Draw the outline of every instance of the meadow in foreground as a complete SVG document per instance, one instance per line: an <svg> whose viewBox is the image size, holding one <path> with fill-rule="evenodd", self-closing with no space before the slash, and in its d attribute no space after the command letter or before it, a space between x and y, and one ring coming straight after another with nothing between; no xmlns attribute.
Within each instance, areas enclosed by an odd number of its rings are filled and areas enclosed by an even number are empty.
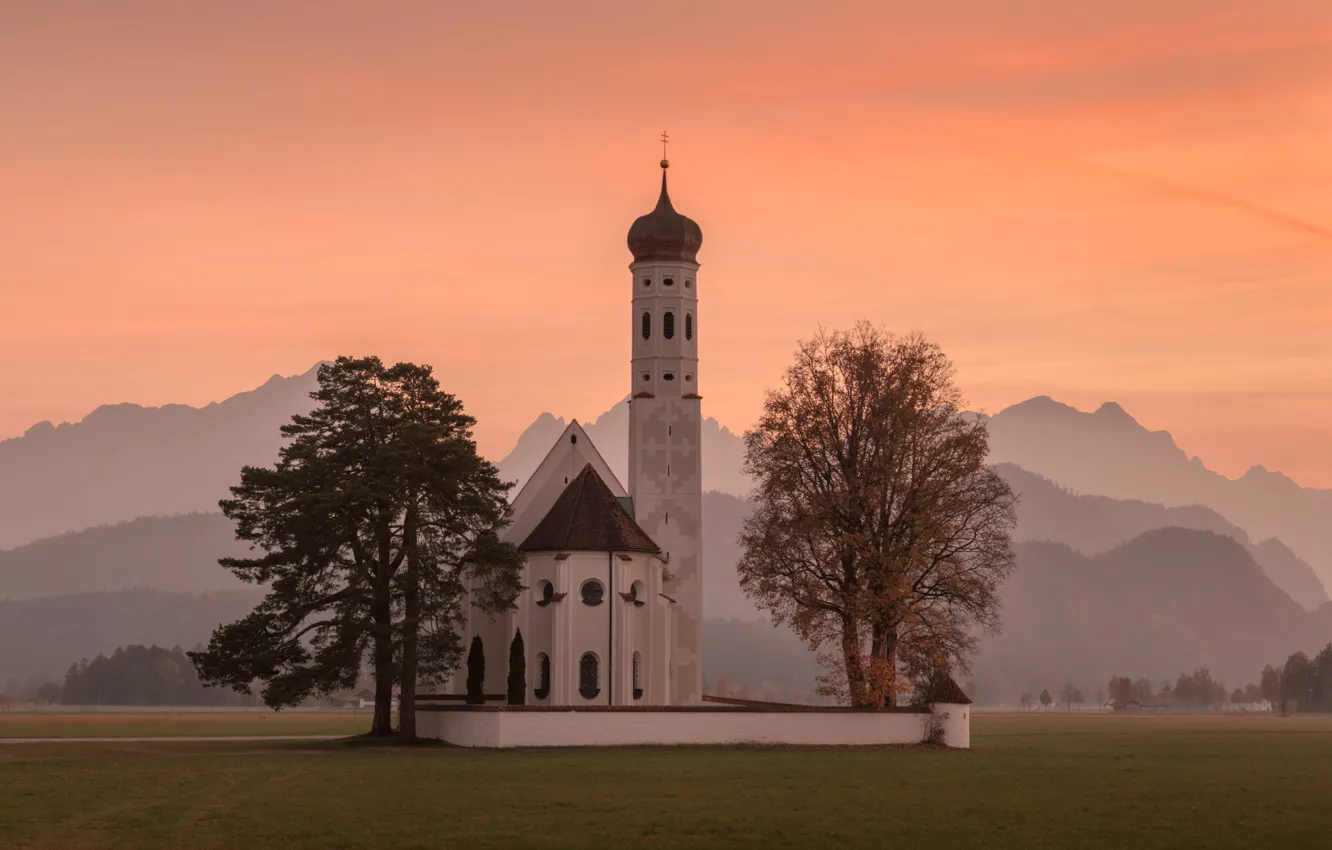
<svg viewBox="0 0 1332 850"><path fill-rule="evenodd" d="M1332 718L989 716L976 717L973 751L925 749L641 749L481 752L437 746L384 748L338 742L301 744L38 744L0 747L0 846L9 848L125 847L145 848L468 847L694 846L835 847L1327 847L1332 826Z"/></svg>
<svg viewBox="0 0 1332 850"><path fill-rule="evenodd" d="M369 726L368 711L289 711L277 712L254 710L205 710L155 711L150 709L125 711L60 711L10 712L0 713L0 738L107 738L326 735L355 735L365 732Z"/></svg>

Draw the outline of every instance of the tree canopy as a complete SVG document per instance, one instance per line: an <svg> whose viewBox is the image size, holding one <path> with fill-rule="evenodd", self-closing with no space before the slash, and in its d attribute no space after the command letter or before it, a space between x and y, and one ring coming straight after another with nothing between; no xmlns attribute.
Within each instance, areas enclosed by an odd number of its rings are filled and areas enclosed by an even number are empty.
<svg viewBox="0 0 1332 850"><path fill-rule="evenodd" d="M801 344L780 386L767 394L759 424L745 435L746 471L755 479L755 510L742 527L739 575L743 590L778 623L786 623L837 672L823 678L821 690L859 707L894 703L903 684L927 682L940 668L967 667L979 632L999 629L998 587L1015 566L1009 533L1015 524L1015 498L1007 483L986 464L988 437L984 421L963 415L952 364L937 345L918 335L897 338L862 321L849 331L823 332Z"/></svg>
<svg viewBox="0 0 1332 850"><path fill-rule="evenodd" d="M281 428L287 439L274 468L244 467L232 498L219 502L224 514L237 524L237 537L263 553L249 558L223 558L220 562L244 581L266 586L269 592L249 616L216 629L206 651L192 654L204 681L248 692L260 682L266 704L278 708L353 686L368 655L375 682L376 706L372 734L390 734L393 683L402 683L401 724L404 736L413 737L415 683L443 679L457 666L460 650L458 634L467 590L486 609L497 611L511 605L520 589L521 553L498 538L509 517L506 491L493 466L478 456L471 430L474 423L456 398L441 390L429 367L404 362L387 368L378 358L342 358L319 368L315 409Z"/></svg>

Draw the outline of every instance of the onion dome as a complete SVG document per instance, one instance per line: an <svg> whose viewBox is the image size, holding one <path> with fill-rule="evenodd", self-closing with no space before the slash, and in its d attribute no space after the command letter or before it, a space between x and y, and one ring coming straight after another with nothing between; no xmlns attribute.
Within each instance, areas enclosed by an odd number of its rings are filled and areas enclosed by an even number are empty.
<svg viewBox="0 0 1332 850"><path fill-rule="evenodd" d="M655 261L683 261L695 263L697 253L702 243L701 229L697 223L676 211L671 204L667 189L666 171L669 166L668 160L663 159L661 165L663 170L661 192L656 207L652 212L637 219L629 230L627 242L636 262Z"/></svg>

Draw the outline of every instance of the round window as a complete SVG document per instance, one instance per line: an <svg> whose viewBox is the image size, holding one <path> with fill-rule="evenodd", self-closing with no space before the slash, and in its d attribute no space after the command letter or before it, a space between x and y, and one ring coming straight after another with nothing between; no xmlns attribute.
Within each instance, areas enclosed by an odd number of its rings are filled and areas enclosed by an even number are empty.
<svg viewBox="0 0 1332 850"><path fill-rule="evenodd" d="M580 595L584 604L591 606L596 606L602 603L604 595L604 587L599 581L593 580L588 580L582 584L580 591Z"/></svg>

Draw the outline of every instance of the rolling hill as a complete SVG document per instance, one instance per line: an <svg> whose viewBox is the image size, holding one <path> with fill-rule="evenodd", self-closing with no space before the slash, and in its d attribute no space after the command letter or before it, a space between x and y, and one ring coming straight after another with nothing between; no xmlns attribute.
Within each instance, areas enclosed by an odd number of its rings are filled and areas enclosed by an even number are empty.
<svg viewBox="0 0 1332 850"><path fill-rule="evenodd" d="M170 647L177 645L187 649L207 641L213 629L221 623L241 618L251 610L263 594L255 588L198 594L179 593L143 588L133 588L114 592L66 594L25 601L0 601L0 692L19 689L10 687L10 680L51 679L59 682L70 664L132 643Z"/></svg>

